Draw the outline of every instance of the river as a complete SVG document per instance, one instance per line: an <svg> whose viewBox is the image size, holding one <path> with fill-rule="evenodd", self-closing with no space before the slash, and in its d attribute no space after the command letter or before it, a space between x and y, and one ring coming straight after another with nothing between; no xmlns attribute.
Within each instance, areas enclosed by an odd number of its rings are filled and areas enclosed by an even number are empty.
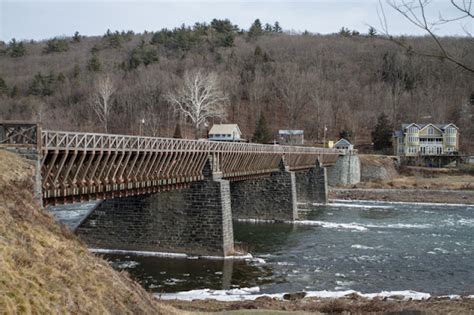
<svg viewBox="0 0 474 315"><path fill-rule="evenodd" d="M299 207L301 221L294 224L283 224L234 222L234 234L236 243L250 252L254 258L245 261L166 258L117 255L105 255L115 268L127 271L146 288L152 292L168 294L176 292L207 289L224 290L252 288L249 292L274 293L304 291L338 291L353 290L365 293L388 291L411 290L438 295L454 294L467 295L474 293L474 206L454 205L406 204L402 203L338 201L328 206Z"/></svg>

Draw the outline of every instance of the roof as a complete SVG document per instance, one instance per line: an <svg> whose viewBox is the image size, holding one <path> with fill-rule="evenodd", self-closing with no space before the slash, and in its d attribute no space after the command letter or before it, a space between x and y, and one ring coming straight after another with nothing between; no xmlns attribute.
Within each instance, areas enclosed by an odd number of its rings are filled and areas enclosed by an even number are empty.
<svg viewBox="0 0 474 315"><path fill-rule="evenodd" d="M237 132L240 136L241 134L241 132L237 124L214 124L211 129L210 128L209 134L232 134L235 132Z"/></svg>
<svg viewBox="0 0 474 315"><path fill-rule="evenodd" d="M452 123L440 123L442 124L425 123L421 124L417 123L406 123L402 124L402 130L404 130L412 125L416 125L419 129L422 129L429 125L431 125L441 130L445 130L448 126L452 126L458 129L458 127Z"/></svg>
<svg viewBox="0 0 474 315"><path fill-rule="evenodd" d="M279 135L302 135L304 134L304 130L279 130Z"/></svg>
<svg viewBox="0 0 474 315"><path fill-rule="evenodd" d="M349 146L352 145L349 141L343 138L341 138L341 139L337 141L334 145L335 146L341 145L345 145Z"/></svg>
<svg viewBox="0 0 474 315"><path fill-rule="evenodd" d="M403 137L403 131L395 131L394 133L394 137Z"/></svg>

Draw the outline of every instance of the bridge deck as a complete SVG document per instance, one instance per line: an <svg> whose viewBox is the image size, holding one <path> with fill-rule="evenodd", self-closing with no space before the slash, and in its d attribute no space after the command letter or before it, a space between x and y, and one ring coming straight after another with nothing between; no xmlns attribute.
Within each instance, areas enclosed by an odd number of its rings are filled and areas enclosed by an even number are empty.
<svg viewBox="0 0 474 315"><path fill-rule="evenodd" d="M182 187L194 181L202 180L204 165L208 160L212 161L213 172L221 172L224 179L241 180L249 177L262 176L279 170L280 162L283 158L289 169L295 171L309 169L315 166L317 160L323 162L347 153L347 151L321 148L256 144L231 142L220 142L105 134L68 132L41 130L35 124L0 123L0 144L8 146L35 145L41 157L41 165L43 196L45 202L66 202L80 200L113 198L113 197L148 193Z"/></svg>

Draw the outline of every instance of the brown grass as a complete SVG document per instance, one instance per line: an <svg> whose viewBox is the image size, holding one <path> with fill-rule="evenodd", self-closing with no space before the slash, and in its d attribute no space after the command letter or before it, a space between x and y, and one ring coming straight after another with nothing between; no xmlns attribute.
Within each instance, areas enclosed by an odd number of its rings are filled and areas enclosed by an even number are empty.
<svg viewBox="0 0 474 315"><path fill-rule="evenodd" d="M358 188L365 188L410 189L427 189L442 190L446 189L461 190L474 190L474 175L456 175L432 174L431 176L415 175L408 176L402 175L396 177L390 180L382 181L374 181L358 183L355 187Z"/></svg>
<svg viewBox="0 0 474 315"><path fill-rule="evenodd" d="M183 310L187 310L205 312L218 312L216 314L261 314L261 310L265 310L264 314L271 314L279 312L290 312L293 314L305 314L309 313L314 314L408 314L473 314L474 310L474 300L470 299L456 300L442 300L432 299L425 301L414 301L386 300L378 299L368 300L359 296L349 296L345 298L335 299L302 299L295 301L286 301L278 300L267 297L258 298L254 301L230 302L222 302L213 300L195 301L164 301L164 303Z"/></svg>
<svg viewBox="0 0 474 315"><path fill-rule="evenodd" d="M0 150L0 314L165 314L178 314L173 308L161 305L148 293L125 274L114 271L106 261L89 253L86 247L73 235L59 225L37 205L32 195L32 167L16 155Z"/></svg>

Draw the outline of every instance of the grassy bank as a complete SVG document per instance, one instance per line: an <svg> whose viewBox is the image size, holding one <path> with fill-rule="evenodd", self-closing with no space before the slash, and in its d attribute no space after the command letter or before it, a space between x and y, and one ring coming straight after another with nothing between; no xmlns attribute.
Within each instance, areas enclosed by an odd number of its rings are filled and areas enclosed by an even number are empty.
<svg viewBox="0 0 474 315"><path fill-rule="evenodd" d="M161 305L139 285L130 279L126 274L117 272L111 268L107 262L89 253L86 247L73 235L59 225L37 205L32 195L32 167L25 161L13 154L0 150L0 314L34 313L40 314L177 314L172 307Z"/></svg>
<svg viewBox="0 0 474 315"><path fill-rule="evenodd" d="M182 310L206 312L214 312L211 314L279 314L279 312L288 312L292 314L378 314L389 315L399 314L412 315L436 314L471 315L474 311L474 299L467 298L456 300L441 299L433 298L428 300L416 301L407 301L397 300L396 296L392 299L377 299L369 300L358 296L354 294L344 298L334 299L321 299L311 298L294 300L290 301L284 300L278 300L267 297L262 297L252 301L224 302L212 300L196 301L163 301L167 304Z"/></svg>

